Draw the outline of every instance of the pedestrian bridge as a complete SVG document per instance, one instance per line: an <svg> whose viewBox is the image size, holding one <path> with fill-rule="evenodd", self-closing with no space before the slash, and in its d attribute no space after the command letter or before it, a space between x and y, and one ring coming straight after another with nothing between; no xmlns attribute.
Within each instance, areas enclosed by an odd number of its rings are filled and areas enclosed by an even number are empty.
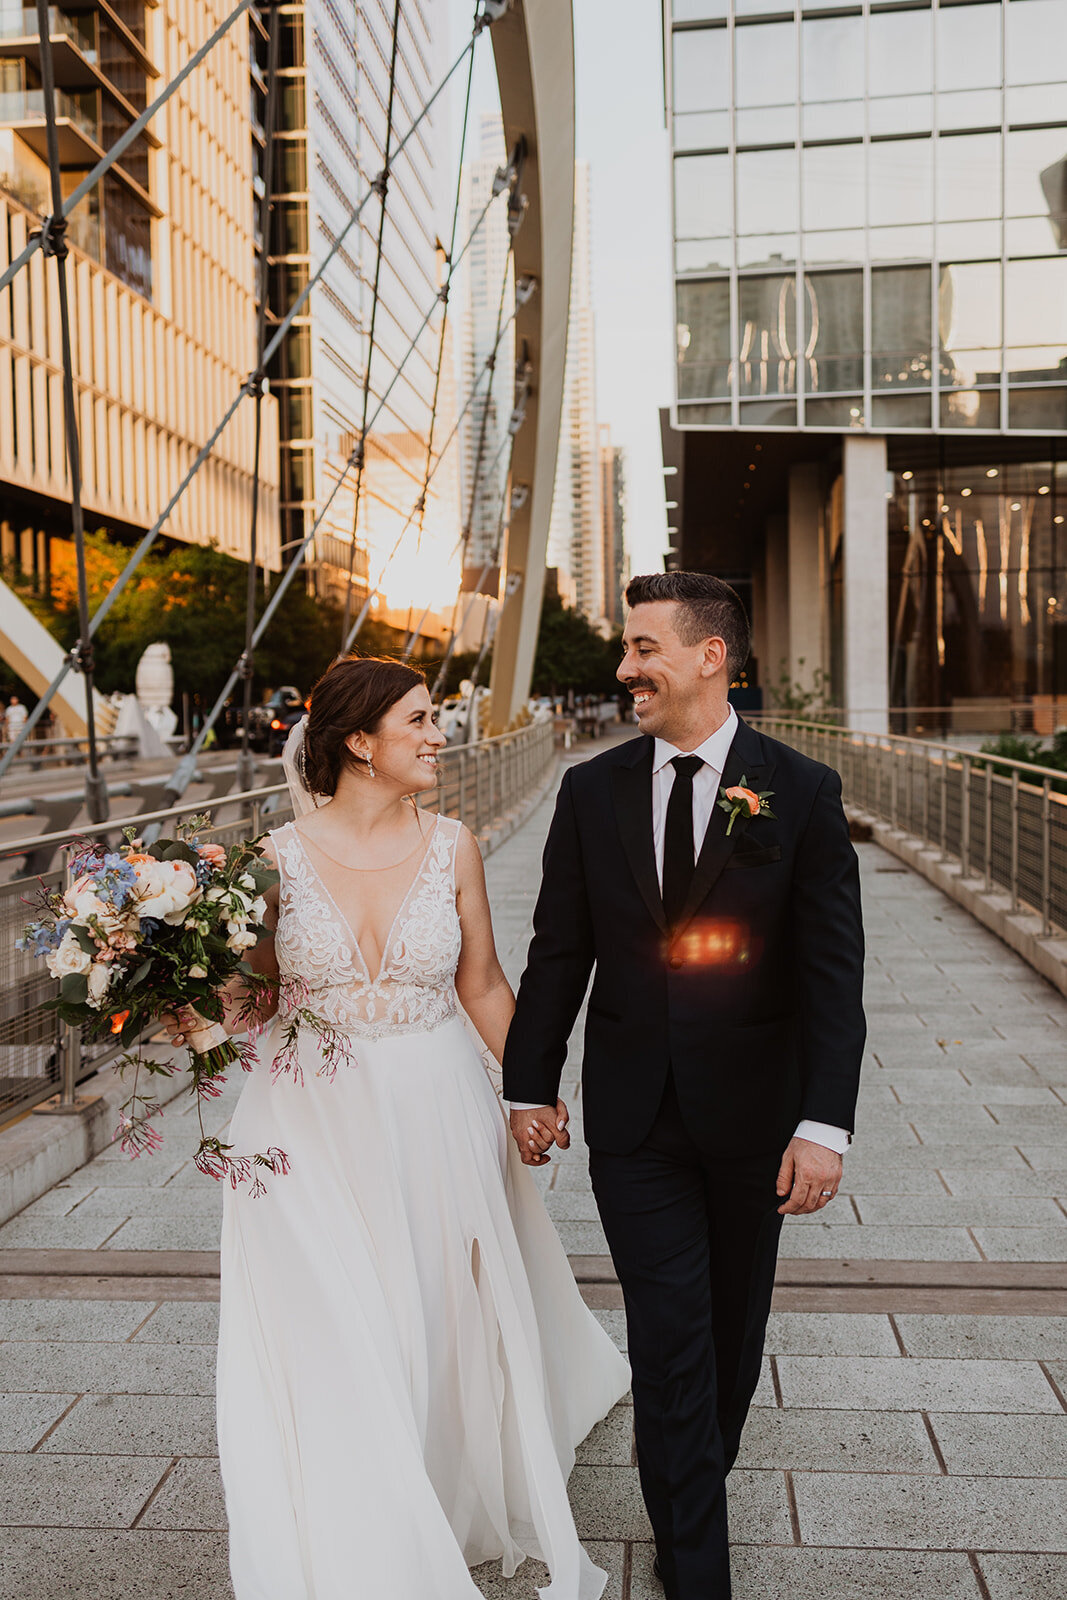
<svg viewBox="0 0 1067 1600"><path fill-rule="evenodd" d="M731 1485L737 1600L825 1600L1021 1600L1062 1600L1067 1583L1067 1202L1062 1169L1067 1121L1067 1000L955 901L876 843L859 843L868 950L866 994L870 1028L857 1131L840 1196L825 1213L787 1221L763 1376ZM0 1228L0 1476L4 1592L44 1600L69 1590L84 1600L109 1600L119 1584L167 1600L198 1590L229 1594L212 1399L218 1284L219 1189L191 1169L196 1113L180 1100L164 1112L162 1152L131 1164L112 1147L67 1175ZM582 1446L570 1487L580 1533L611 1574L610 1600L659 1600L634 1460L630 1408L621 1404ZM536 1176L587 1298L622 1347L626 1326L578 1141ZM501 957L513 983L522 971L553 789L487 858L487 875ZM506 1586L487 1568L475 1575L485 1600L532 1600L544 1572L525 1568ZM581 1133L577 1042L567 1066L564 1090ZM240 1084L215 1106L211 1131L224 1132ZM34 1117L0 1132L0 1167L17 1138ZM91 1089L113 1093L105 1070Z"/></svg>

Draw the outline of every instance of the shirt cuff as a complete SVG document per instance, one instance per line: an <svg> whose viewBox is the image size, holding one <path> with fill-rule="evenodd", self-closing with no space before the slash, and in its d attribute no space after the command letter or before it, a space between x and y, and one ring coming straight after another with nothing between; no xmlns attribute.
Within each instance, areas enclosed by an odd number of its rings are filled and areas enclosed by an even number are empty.
<svg viewBox="0 0 1067 1600"><path fill-rule="evenodd" d="M796 1130L795 1136L821 1145L843 1156L851 1143L851 1135L848 1131L832 1125L810 1120L802 1120Z"/></svg>
<svg viewBox="0 0 1067 1600"><path fill-rule="evenodd" d="M509 1109L513 1111L517 1110L521 1111L526 1110L540 1109L540 1104L523 1102L509 1101Z"/></svg>

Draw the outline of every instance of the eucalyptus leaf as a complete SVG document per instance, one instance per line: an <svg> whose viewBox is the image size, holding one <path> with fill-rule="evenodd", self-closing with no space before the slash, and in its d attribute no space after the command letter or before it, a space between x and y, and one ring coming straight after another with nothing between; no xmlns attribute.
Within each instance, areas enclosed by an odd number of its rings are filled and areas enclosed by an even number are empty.
<svg viewBox="0 0 1067 1600"><path fill-rule="evenodd" d="M70 973L64 976L60 983L60 997L63 1002L69 1004L82 1004L86 1002L88 995L87 977L83 974Z"/></svg>

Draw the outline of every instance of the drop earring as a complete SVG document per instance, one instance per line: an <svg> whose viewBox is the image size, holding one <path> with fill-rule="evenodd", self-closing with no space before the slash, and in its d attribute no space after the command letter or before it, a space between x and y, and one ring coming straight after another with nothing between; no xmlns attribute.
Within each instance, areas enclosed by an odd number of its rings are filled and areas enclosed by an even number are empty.
<svg viewBox="0 0 1067 1600"><path fill-rule="evenodd" d="M368 775L372 780L376 775L373 766L372 759L369 752L365 758L366 762Z"/></svg>

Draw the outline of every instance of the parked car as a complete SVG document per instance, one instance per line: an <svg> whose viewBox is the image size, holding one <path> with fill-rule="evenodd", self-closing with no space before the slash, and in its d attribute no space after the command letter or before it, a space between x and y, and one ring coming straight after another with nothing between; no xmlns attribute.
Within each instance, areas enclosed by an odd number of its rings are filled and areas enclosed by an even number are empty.
<svg viewBox="0 0 1067 1600"><path fill-rule="evenodd" d="M266 703L266 709L269 714L269 738L268 753L272 758L280 755L291 730L304 714L305 704L299 690L293 686L284 686L273 692Z"/></svg>

